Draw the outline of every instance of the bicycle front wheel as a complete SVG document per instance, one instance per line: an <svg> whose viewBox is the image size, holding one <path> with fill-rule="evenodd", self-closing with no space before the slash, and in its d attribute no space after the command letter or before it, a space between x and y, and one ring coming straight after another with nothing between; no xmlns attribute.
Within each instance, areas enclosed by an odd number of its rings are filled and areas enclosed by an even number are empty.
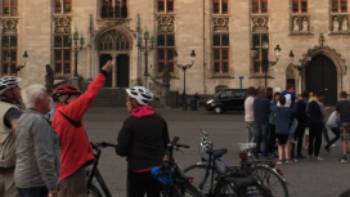
<svg viewBox="0 0 350 197"><path fill-rule="evenodd" d="M91 184L88 189L88 197L103 197L102 193L101 193L97 187Z"/></svg>
<svg viewBox="0 0 350 197"><path fill-rule="evenodd" d="M262 185L263 185L268 189L269 189L273 197L289 197L289 195L287 185L282 176L275 171L271 167L262 165L257 165L253 167L253 175L255 175Z"/></svg>
<svg viewBox="0 0 350 197"><path fill-rule="evenodd" d="M340 194L339 197L350 197L350 189L348 190L347 190Z"/></svg>

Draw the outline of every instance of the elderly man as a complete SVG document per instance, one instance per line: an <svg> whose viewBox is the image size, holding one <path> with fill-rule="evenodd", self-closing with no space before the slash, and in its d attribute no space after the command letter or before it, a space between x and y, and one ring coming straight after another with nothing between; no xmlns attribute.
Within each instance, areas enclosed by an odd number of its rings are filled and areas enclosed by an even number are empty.
<svg viewBox="0 0 350 197"><path fill-rule="evenodd" d="M49 122L44 117L45 114L50 111L50 99L44 86L40 85L33 85L22 91L22 97L26 110L18 120L16 132L17 136L16 147L16 161L15 178L16 186L21 197L47 197L48 195L51 197L56 197L58 193L59 161L59 146L57 137Z"/></svg>
<svg viewBox="0 0 350 197"><path fill-rule="evenodd" d="M13 175L15 166L15 135L16 121L22 113L20 108L21 98L20 93L20 89L18 86L18 79L15 77L9 76L5 76L0 78L0 117L3 121L0 121L0 197L14 197L18 196L15 186Z"/></svg>

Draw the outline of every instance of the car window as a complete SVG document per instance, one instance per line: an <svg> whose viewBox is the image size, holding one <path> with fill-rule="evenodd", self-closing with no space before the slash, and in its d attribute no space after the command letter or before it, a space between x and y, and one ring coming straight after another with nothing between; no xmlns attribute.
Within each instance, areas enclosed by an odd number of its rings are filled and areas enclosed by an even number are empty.
<svg viewBox="0 0 350 197"><path fill-rule="evenodd" d="M233 92L231 91L222 91L220 95L220 98L231 98L233 96Z"/></svg>
<svg viewBox="0 0 350 197"><path fill-rule="evenodd" d="M239 98L240 99L245 97L245 92L234 92L233 95L234 98Z"/></svg>

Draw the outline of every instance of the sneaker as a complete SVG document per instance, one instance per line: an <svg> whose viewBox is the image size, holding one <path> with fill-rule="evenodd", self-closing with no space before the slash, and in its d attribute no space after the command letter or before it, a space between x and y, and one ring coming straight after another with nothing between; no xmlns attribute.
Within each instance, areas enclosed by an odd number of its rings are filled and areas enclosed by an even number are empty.
<svg viewBox="0 0 350 197"><path fill-rule="evenodd" d="M319 161L323 161L324 159L322 157L318 156L316 159Z"/></svg>
<svg viewBox="0 0 350 197"><path fill-rule="evenodd" d="M340 163L347 163L348 161L348 159L346 155L343 155L340 159Z"/></svg>
<svg viewBox="0 0 350 197"><path fill-rule="evenodd" d="M284 163L289 164L293 164L293 160L286 160L286 162Z"/></svg>
<svg viewBox="0 0 350 197"><path fill-rule="evenodd" d="M282 165L283 163L283 161L282 160L278 160L276 163L276 165Z"/></svg>

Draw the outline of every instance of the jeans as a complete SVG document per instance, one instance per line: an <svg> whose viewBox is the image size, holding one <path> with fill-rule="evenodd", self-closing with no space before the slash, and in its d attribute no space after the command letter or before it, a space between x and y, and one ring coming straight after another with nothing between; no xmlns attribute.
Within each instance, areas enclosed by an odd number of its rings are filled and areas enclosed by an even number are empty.
<svg viewBox="0 0 350 197"><path fill-rule="evenodd" d="M246 122L246 124L248 131L248 142L254 142L255 140L255 129L256 131L255 126L255 122Z"/></svg>
<svg viewBox="0 0 350 197"><path fill-rule="evenodd" d="M258 153L262 153L265 156L267 156L268 150L267 144L268 140L268 123L257 123L256 126L256 131L255 135L256 137L255 142L257 146L257 151Z"/></svg>
<svg viewBox="0 0 350 197"><path fill-rule="evenodd" d="M17 188L17 189L19 193L20 197L47 197L48 195L48 189L44 186L42 187L25 188Z"/></svg>

